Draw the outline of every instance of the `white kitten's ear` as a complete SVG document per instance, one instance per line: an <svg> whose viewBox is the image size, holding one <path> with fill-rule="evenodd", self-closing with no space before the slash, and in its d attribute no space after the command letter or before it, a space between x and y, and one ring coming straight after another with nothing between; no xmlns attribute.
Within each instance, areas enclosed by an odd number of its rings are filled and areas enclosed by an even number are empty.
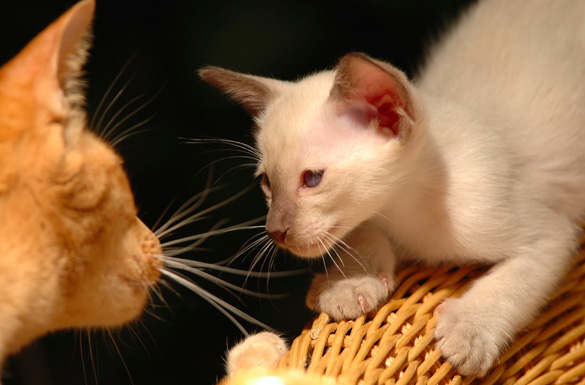
<svg viewBox="0 0 585 385"><path fill-rule="evenodd" d="M252 116L256 116L263 111L268 103L279 94L289 84L284 81L239 73L218 67L208 66L199 70L199 74L202 79L217 88L223 91L245 107Z"/></svg>
<svg viewBox="0 0 585 385"><path fill-rule="evenodd" d="M405 141L410 135L410 131L415 120L413 103L408 80L402 72L388 64L378 61L360 53L351 53L341 59L336 69L335 81L329 98L339 105L339 114L351 119L358 125L368 126L375 122L379 133L389 138L398 138Z"/></svg>

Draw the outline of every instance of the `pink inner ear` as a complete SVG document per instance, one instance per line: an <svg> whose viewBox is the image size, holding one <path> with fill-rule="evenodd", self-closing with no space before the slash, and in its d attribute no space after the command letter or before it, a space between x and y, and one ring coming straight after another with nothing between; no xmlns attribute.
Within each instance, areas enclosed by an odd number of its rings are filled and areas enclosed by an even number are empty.
<svg viewBox="0 0 585 385"><path fill-rule="evenodd" d="M366 95L366 99L377 111L377 116L379 123L379 127L383 134L387 135L398 136L399 130L399 124L400 116L396 110L397 108L401 107L395 94L390 89L378 96Z"/></svg>
<svg viewBox="0 0 585 385"><path fill-rule="evenodd" d="M375 64L363 59L357 59L351 61L350 75L353 90L349 94L350 107L345 109L347 111L355 111L358 105L357 111L368 111L361 114L362 119L368 119L368 124L372 119L377 118L380 131L383 135L393 137L398 136L399 132L399 122L401 117L397 110L406 108L405 103L398 89L400 86L391 75ZM367 108L362 105L366 103L371 108Z"/></svg>

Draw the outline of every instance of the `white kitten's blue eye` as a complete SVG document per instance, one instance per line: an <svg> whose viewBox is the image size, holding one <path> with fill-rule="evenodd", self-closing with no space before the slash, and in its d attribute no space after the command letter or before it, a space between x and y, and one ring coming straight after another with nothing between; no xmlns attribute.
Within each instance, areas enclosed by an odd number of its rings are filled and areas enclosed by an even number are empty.
<svg viewBox="0 0 585 385"><path fill-rule="evenodd" d="M321 181L322 177L324 173L324 170L305 170L302 175L303 187L307 187L312 188L318 186Z"/></svg>

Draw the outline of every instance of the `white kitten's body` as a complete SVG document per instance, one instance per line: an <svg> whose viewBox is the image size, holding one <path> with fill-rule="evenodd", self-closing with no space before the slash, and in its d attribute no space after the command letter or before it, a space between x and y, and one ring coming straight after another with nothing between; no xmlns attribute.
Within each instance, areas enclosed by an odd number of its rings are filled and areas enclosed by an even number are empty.
<svg viewBox="0 0 585 385"><path fill-rule="evenodd" d="M585 2L571 0L543 1L486 0L475 6L433 51L419 77L411 84L392 66L360 55L347 55L336 68L292 83L222 72L201 75L239 99L256 115L256 141L262 156L258 169L265 177L264 187L270 206L266 229L279 245L301 256L316 257L328 251L336 263L327 276L318 275L308 296L308 304L337 318L353 317L370 310L386 298L396 255L429 263L454 262L459 263L482 262L497 263L488 275L478 281L463 297L443 303L435 336L443 353L463 374L484 374L514 334L531 321L569 267L585 205ZM322 170L323 176L315 187L302 184L306 170ZM362 263L354 261L358 253Z"/></svg>

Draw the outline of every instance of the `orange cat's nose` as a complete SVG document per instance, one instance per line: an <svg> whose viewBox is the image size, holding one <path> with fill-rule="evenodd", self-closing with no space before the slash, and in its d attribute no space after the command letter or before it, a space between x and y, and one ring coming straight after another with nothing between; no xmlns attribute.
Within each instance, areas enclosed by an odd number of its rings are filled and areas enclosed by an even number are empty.
<svg viewBox="0 0 585 385"><path fill-rule="evenodd" d="M288 229L287 229L283 231L278 230L272 231L268 231L267 229L267 233L272 240L278 244L284 244L285 242Z"/></svg>
<svg viewBox="0 0 585 385"><path fill-rule="evenodd" d="M162 255L162 250L158 239L146 225L145 225L137 217L138 226L142 234L141 247L142 254L141 258L143 259L145 266L144 273L146 278L152 283L156 282L160 276L160 271L162 267L162 262L160 258Z"/></svg>

